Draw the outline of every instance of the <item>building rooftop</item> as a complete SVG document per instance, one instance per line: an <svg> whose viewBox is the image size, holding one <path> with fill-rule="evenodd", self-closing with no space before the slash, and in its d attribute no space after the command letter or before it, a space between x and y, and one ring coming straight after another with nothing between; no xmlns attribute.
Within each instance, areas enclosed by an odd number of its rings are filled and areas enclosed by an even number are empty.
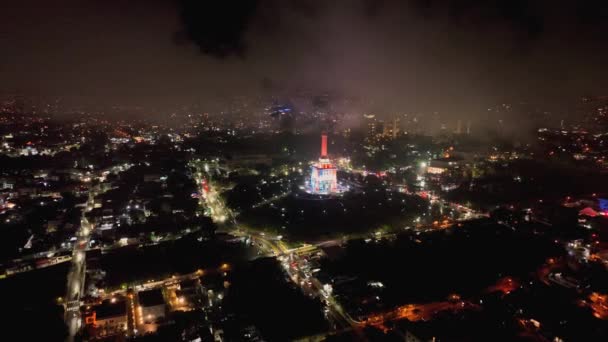
<svg viewBox="0 0 608 342"><path fill-rule="evenodd" d="M187 289L191 289L189 288L195 289L198 283L199 282L195 279L187 279L180 282L180 287L182 290Z"/></svg>
<svg viewBox="0 0 608 342"><path fill-rule="evenodd" d="M202 285L205 289L220 290L223 288L223 284L224 280L222 276L220 274L216 273L209 273L199 278Z"/></svg>
<svg viewBox="0 0 608 342"><path fill-rule="evenodd" d="M97 320L104 319L121 316L125 316L127 314L126 307L126 302L123 298L113 303L109 300L107 300L98 305L94 307L93 311L95 311Z"/></svg>
<svg viewBox="0 0 608 342"><path fill-rule="evenodd" d="M154 289L152 290L142 291L138 293L139 304L143 307L147 307L159 305L164 305L165 303L163 295L161 289Z"/></svg>

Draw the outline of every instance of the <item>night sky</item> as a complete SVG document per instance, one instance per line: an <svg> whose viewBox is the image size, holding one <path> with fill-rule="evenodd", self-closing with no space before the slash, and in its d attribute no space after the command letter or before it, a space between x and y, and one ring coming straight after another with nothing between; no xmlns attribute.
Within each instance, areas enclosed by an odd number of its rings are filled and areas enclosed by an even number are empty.
<svg viewBox="0 0 608 342"><path fill-rule="evenodd" d="M293 92L301 88L318 92L328 91L367 97L387 108L427 111L474 111L500 101L526 99L545 101L588 94L606 94L608 89L608 1L480 0L411 0L407 1L319 0L224 0L220 1L168 0L77 0L6 0L0 7L0 91L69 96L95 97L96 101L162 104L211 98L217 95Z"/></svg>

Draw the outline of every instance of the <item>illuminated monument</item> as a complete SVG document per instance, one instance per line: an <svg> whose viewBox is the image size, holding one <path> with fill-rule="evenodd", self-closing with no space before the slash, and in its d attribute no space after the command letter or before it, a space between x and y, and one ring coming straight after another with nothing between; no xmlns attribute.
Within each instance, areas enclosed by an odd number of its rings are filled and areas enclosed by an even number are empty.
<svg viewBox="0 0 608 342"><path fill-rule="evenodd" d="M337 170L335 166L330 161L327 154L327 135L323 134L321 138L321 155L318 162L312 165L311 169L310 184L310 192L316 194L330 194L338 192L338 187L336 174Z"/></svg>

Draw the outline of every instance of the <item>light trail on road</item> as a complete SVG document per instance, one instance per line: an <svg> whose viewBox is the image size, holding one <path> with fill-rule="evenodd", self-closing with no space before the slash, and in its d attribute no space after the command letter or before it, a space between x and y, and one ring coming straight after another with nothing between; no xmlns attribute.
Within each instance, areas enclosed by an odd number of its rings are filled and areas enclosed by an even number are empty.
<svg viewBox="0 0 608 342"><path fill-rule="evenodd" d="M84 288L86 277L86 252L90 239L90 235L94 228L94 225L90 223L86 217L86 213L90 212L94 207L94 199L98 194L103 193L98 186L89 189L87 201L81 217L81 223L78 232L76 233L77 239L74 244L72 255L71 267L67 277L65 322L68 328L68 336L65 341L72 342L74 338L80 329L82 323L82 319L80 309L80 302ZM132 165L116 166L110 169L111 174L128 170Z"/></svg>

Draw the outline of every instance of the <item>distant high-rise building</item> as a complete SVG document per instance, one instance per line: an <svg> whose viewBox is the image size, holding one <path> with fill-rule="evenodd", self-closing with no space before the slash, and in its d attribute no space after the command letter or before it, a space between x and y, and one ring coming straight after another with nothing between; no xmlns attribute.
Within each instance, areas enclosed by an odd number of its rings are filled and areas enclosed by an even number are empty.
<svg viewBox="0 0 608 342"><path fill-rule="evenodd" d="M382 125L382 137L385 137L390 136L390 128L391 128L389 123L388 122L380 121L380 122Z"/></svg>
<svg viewBox="0 0 608 342"><path fill-rule="evenodd" d="M445 125L441 122L441 118L439 113L437 112L433 112L430 121L427 123L430 124L429 131L427 131L431 134L437 134L441 133L444 128L445 130Z"/></svg>
<svg viewBox="0 0 608 342"><path fill-rule="evenodd" d="M382 125L382 130L381 137L386 138L390 138L395 139L400 131L400 119L396 118L394 118L390 121L377 121L379 122L377 123Z"/></svg>
<svg viewBox="0 0 608 342"><path fill-rule="evenodd" d="M378 135L383 132L380 131L381 127L380 128L381 122L377 121L374 114L365 114L364 117L365 121L366 137L366 141L370 142L375 141Z"/></svg>
<svg viewBox="0 0 608 342"><path fill-rule="evenodd" d="M400 131L400 120L396 118L394 118L392 124L392 138L395 139Z"/></svg>
<svg viewBox="0 0 608 342"><path fill-rule="evenodd" d="M455 133L456 134L462 134L462 121L459 119L457 122Z"/></svg>

